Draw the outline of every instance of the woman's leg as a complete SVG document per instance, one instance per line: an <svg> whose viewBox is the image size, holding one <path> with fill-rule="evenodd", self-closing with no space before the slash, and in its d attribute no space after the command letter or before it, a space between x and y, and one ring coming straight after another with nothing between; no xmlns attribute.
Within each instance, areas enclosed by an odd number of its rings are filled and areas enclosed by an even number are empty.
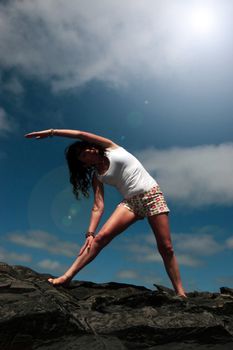
<svg viewBox="0 0 233 350"><path fill-rule="evenodd" d="M154 233L157 243L158 249L163 259L165 266L167 272L174 287L175 291L178 295L185 296L185 292L183 288L180 275L177 261L174 252L172 244L170 232L168 214L164 213L162 214L154 215L148 217L148 221Z"/></svg>
<svg viewBox="0 0 233 350"><path fill-rule="evenodd" d="M63 276L55 279L49 279L49 282L52 282L52 284L57 285L61 284L64 285L68 284L73 277L85 266L90 263L109 242L115 237L122 232L132 224L140 218L131 211L124 207L123 205L118 206L110 217L100 230L94 239L91 246L89 253L86 249L81 256L77 257L77 258L72 265ZM65 277L69 275L69 278Z"/></svg>

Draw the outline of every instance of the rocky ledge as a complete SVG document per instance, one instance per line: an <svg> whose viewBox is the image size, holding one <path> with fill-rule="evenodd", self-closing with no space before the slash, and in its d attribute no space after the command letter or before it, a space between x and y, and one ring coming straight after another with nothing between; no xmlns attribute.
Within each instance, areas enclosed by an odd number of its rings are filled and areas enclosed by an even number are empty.
<svg viewBox="0 0 233 350"><path fill-rule="evenodd" d="M72 282L68 289L61 286L55 288L47 282L47 277L54 277L49 274L40 274L26 267L20 266L12 266L0 262L0 296L1 300L0 317L0 350L58 349L65 350L103 350L124 350L128 349L173 350L203 349L227 350L233 349L233 289L225 287L220 288L220 293L200 292L195 291L188 294L187 300L175 297L173 291L155 284L156 290L152 290L139 286L111 282L100 284L76 280Z"/></svg>

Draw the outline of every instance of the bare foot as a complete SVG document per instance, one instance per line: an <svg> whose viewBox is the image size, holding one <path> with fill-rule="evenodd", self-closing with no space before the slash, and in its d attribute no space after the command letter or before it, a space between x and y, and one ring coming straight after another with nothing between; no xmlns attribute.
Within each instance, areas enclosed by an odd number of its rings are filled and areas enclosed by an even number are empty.
<svg viewBox="0 0 233 350"><path fill-rule="evenodd" d="M183 298L183 299L187 299L188 298L186 294L176 294L176 297Z"/></svg>
<svg viewBox="0 0 233 350"><path fill-rule="evenodd" d="M49 277L48 282L55 286L59 286L60 285L64 287L68 287L72 278L64 274L63 276L56 278L52 279L54 278L50 278Z"/></svg>

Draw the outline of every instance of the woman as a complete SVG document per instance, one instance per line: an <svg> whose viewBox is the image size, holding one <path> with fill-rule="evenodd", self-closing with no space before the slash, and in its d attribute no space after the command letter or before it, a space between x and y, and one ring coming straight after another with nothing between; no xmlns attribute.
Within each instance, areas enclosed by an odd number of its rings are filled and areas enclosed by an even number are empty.
<svg viewBox="0 0 233 350"><path fill-rule="evenodd" d="M53 279L51 278L47 280L54 285L59 285L68 286L73 277L86 265L91 262L106 245L115 237L135 222L146 217L154 233L157 243L158 249L163 259L166 270L177 295L185 298L186 294L182 286L179 270L177 262L172 245L170 233L168 216L169 210L157 182L149 174L137 159L123 148L109 139L85 131L73 130L50 129L42 131L29 133L24 137L40 139L50 136L59 136L73 138L81 140L70 145L66 150L66 158L68 163L70 174L70 181L73 186L73 192L78 200L81 192L85 197L89 196L88 189L92 186L94 193L94 200L89 227L86 234L86 239L85 243L81 249L77 258L68 270L61 277ZM107 221L99 231L97 235L94 235L104 210L104 183L114 186L120 191L124 198Z"/></svg>

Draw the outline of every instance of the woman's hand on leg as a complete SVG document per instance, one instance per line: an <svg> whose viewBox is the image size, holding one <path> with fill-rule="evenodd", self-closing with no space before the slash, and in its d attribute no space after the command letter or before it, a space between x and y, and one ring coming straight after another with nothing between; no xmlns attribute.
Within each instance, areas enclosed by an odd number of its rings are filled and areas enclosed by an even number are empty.
<svg viewBox="0 0 233 350"><path fill-rule="evenodd" d="M90 236L88 237L87 238L84 245L82 246L78 255L79 256L81 256L85 250L86 248L89 253L91 246L94 239L94 237L92 236Z"/></svg>

